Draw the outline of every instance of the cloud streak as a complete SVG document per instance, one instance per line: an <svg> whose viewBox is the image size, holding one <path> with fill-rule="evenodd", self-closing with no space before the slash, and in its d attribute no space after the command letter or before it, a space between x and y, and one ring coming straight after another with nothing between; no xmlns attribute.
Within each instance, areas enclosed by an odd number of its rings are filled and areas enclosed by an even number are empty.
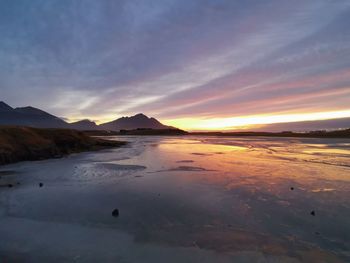
<svg viewBox="0 0 350 263"><path fill-rule="evenodd" d="M105 120L141 112L169 121L186 117L211 118L225 118L263 114L276 114L345 111L350 109L350 27L350 5L348 1L171 1L85 1L52 0L12 1L0 2L0 84L1 98L12 105L23 105L30 104L69 118L87 118Z"/></svg>

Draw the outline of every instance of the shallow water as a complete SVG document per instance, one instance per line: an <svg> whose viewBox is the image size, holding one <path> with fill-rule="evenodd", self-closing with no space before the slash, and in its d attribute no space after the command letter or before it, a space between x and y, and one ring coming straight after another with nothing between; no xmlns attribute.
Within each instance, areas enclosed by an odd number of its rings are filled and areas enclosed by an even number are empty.
<svg viewBox="0 0 350 263"><path fill-rule="evenodd" d="M0 262L210 262L350 262L350 140L247 137L130 137L117 138L130 141L129 145L118 149L73 155L66 158L34 162L26 162L0 167L0 223ZM112 217L111 213L116 207L120 210L119 218ZM41 181L45 186L39 187Z"/></svg>

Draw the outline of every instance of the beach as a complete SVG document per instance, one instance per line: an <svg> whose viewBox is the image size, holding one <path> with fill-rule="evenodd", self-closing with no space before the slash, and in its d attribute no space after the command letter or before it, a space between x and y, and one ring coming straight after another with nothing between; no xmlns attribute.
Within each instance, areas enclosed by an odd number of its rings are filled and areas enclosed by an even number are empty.
<svg viewBox="0 0 350 263"><path fill-rule="evenodd" d="M0 256L5 262L214 262L347 262L350 258L350 227L348 221L350 217L350 139L344 139L188 136L169 137L164 136L116 136L108 139L130 142L119 148L70 155L63 158L12 164L0 167ZM116 208L119 212L118 217L111 214Z"/></svg>

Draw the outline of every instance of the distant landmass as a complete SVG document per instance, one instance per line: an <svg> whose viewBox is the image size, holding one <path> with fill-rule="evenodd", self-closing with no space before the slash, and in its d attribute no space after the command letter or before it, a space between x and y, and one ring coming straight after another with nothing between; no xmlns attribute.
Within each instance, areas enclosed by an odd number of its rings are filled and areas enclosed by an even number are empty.
<svg viewBox="0 0 350 263"><path fill-rule="evenodd" d="M350 129L341 129L337 130L332 130L330 131L320 130L304 132L294 132L290 131L278 132L260 132L256 131L232 132L194 132L188 133L188 135L203 136L219 136L226 137L224 136L237 137L254 137L258 136L269 137L287 137L310 138L350 138Z"/></svg>
<svg viewBox="0 0 350 263"><path fill-rule="evenodd" d="M131 117L123 117L113 121L99 125L99 127L103 129L104 130L133 130L139 128L163 129L167 129L172 128L172 127L164 125L154 118L150 118L141 113Z"/></svg>
<svg viewBox="0 0 350 263"><path fill-rule="evenodd" d="M293 122L287 123L277 123L258 126L247 130L252 131L259 132L263 131L268 132L280 132L285 131L302 132L306 132L318 130L329 130L342 129L346 129L350 127L350 118L341 118L337 119L322 120L312 121ZM246 130L240 130L243 131L248 131Z"/></svg>
<svg viewBox="0 0 350 263"><path fill-rule="evenodd" d="M17 125L33 127L44 128L69 128L69 124L57 117L39 109L33 107L27 106L29 107L23 107L13 108L3 102L0 102L0 125Z"/></svg>
<svg viewBox="0 0 350 263"><path fill-rule="evenodd" d="M86 119L71 123L69 123L58 117L39 109L30 106L24 107L13 108L4 102L0 102L0 125L10 125L25 126L37 128L62 128L89 131L107 131L118 132L126 130L131 134L169 134L173 135L183 132L174 127L164 125L156 119L140 113L130 117L122 117L112 121L98 125L94 122ZM350 126L350 118L341 118L337 119L283 123L278 123L263 125L256 125L250 129L236 129L230 132L252 132L269 132L278 133L287 131L296 132L304 132L326 130L348 129ZM151 132L149 129L155 130ZM170 130L178 130L175 132Z"/></svg>
<svg viewBox="0 0 350 263"><path fill-rule="evenodd" d="M114 131L106 130L85 130L84 133L91 136L104 136L135 135L141 135L150 136L154 135L159 136L167 136L186 135L190 135L191 133L185 131L180 129L175 128L167 129L161 129L141 128L137 128L139 129L127 130Z"/></svg>
<svg viewBox="0 0 350 263"><path fill-rule="evenodd" d="M100 128L96 123L90 120L86 119L85 120L77 121L78 122L69 123L70 127L74 129L81 130L99 130Z"/></svg>
<svg viewBox="0 0 350 263"><path fill-rule="evenodd" d="M26 126L40 128L63 128L81 130L108 130L112 131L129 130L133 130L142 128L147 129L154 129L158 130L165 129L176 129L173 127L164 125L155 118L150 118L141 113L130 117L123 117L110 122L98 125L94 122L89 120L83 120L72 123L69 123L60 118L39 109L32 107L25 107L13 108L4 102L0 102L0 125L11 125Z"/></svg>

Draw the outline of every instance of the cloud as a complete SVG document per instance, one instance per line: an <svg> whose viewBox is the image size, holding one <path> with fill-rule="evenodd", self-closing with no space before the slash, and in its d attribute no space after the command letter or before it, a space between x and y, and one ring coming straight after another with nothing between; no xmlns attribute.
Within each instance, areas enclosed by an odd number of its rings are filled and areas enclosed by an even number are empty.
<svg viewBox="0 0 350 263"><path fill-rule="evenodd" d="M69 118L79 118L106 119L141 112L166 119L194 116L206 118L257 114L257 112L270 114L284 112L347 110L350 104L349 80L350 28L350 5L348 1L165 1L100 1L35 0L31 1L0 1L0 90L2 99L15 106L30 104Z"/></svg>

